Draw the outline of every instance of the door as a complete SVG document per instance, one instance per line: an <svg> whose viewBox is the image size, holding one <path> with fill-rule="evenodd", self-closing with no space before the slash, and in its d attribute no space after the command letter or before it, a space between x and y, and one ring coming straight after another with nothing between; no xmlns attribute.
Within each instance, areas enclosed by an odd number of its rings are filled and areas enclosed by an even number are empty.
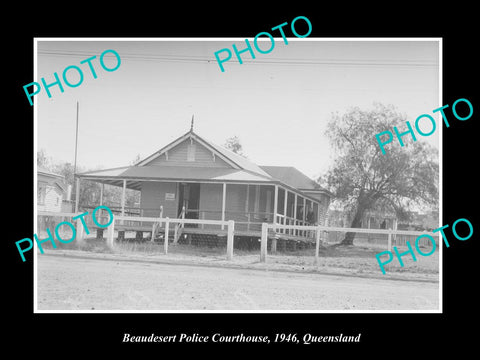
<svg viewBox="0 0 480 360"><path fill-rule="evenodd" d="M179 195L178 210L178 214L180 214L184 205L186 210L185 218L194 219L199 219L199 207L200 187L200 183L179 183Z"/></svg>

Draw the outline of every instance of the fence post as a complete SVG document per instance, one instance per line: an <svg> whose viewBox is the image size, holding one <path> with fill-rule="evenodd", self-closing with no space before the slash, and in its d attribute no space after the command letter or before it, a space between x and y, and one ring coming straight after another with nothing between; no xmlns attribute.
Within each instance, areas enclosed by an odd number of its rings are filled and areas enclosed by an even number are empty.
<svg viewBox="0 0 480 360"><path fill-rule="evenodd" d="M317 226L316 233L316 240L315 257L315 264L318 265L319 261L319 251L320 237L321 229L320 231L320 226Z"/></svg>
<svg viewBox="0 0 480 360"><path fill-rule="evenodd" d="M392 234L390 230L388 233L388 251L390 251L391 253L392 247Z"/></svg>
<svg viewBox="0 0 480 360"><path fill-rule="evenodd" d="M157 224L154 222L152 226L152 230L151 241L153 243L155 238L156 226Z"/></svg>
<svg viewBox="0 0 480 360"><path fill-rule="evenodd" d="M178 232L180 223L177 223L174 228L174 232L173 245L176 245L178 240Z"/></svg>
<svg viewBox="0 0 480 360"><path fill-rule="evenodd" d="M234 240L234 224L235 224L233 220L229 220L228 222L227 233L227 260L232 260L233 256Z"/></svg>
<svg viewBox="0 0 480 360"><path fill-rule="evenodd" d="M184 223L183 222L179 222L175 225L175 229L173 243L175 245L177 245L179 238L182 235L179 235L180 228L182 228L184 227ZM185 219L186 207L184 206L183 205L182 210L180 215L180 219Z"/></svg>
<svg viewBox="0 0 480 360"><path fill-rule="evenodd" d="M110 225L107 230L107 246L111 248L113 248L114 244L114 232L115 220L114 218L112 222Z"/></svg>
<svg viewBox="0 0 480 360"><path fill-rule="evenodd" d="M268 224L266 223L262 223L261 238L260 258L260 262L266 262L267 251L268 231Z"/></svg>
<svg viewBox="0 0 480 360"><path fill-rule="evenodd" d="M165 227L164 244L164 254L167 255L168 253L168 249L169 231L169 218L167 217L165 221Z"/></svg>
<svg viewBox="0 0 480 360"><path fill-rule="evenodd" d="M84 235L84 228L80 218L76 220L76 238L79 244L82 244L84 240L85 236Z"/></svg>
<svg viewBox="0 0 480 360"><path fill-rule="evenodd" d="M282 221L279 215L278 214L274 214L274 219L275 219L273 224L274 226L273 228L274 234L274 238L272 239L271 248L271 253L275 253L276 251L276 240L275 236L277 235L277 228L275 225L277 225L277 218L279 224L282 225L281 223ZM267 230L267 235L266 237L267 239L265 243L265 256L266 256L268 244L268 227ZM262 242L263 240L263 223L262 225ZM280 229L279 231L281 234L282 229Z"/></svg>
<svg viewBox="0 0 480 360"><path fill-rule="evenodd" d="M272 240L271 247L271 252L272 254L276 254L277 250L277 239L275 236Z"/></svg>
<svg viewBox="0 0 480 360"><path fill-rule="evenodd" d="M162 224L161 220L163 215L163 206L160 206L159 218L159 222L157 223L154 222L152 225L152 234L151 241L153 244L157 230L157 228L160 229Z"/></svg>

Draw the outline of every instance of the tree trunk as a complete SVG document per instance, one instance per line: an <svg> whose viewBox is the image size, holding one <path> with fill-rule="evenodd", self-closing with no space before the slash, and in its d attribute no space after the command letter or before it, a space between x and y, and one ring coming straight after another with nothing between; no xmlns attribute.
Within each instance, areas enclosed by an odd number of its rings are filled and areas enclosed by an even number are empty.
<svg viewBox="0 0 480 360"><path fill-rule="evenodd" d="M350 228L360 228L365 209L363 207L359 207L356 211L356 212L351 223ZM352 232L347 232L344 239L342 241L339 245L342 246L353 245L353 241L356 233Z"/></svg>

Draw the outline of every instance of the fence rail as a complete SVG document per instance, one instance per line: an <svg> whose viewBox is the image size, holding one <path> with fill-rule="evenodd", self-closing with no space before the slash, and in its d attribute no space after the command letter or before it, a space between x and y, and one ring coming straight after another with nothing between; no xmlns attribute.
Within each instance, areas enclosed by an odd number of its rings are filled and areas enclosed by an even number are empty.
<svg viewBox="0 0 480 360"><path fill-rule="evenodd" d="M319 225L311 225L307 226L303 225L289 225L271 224L263 223L261 233L260 260L262 262L266 262L267 252L268 232L270 229L275 231L279 230L288 230L286 229L310 232L315 232L315 262L318 263L319 254L320 236L322 232L326 233L333 231L348 233L348 232L357 233L364 233L383 234L388 236L388 240L387 245L388 251L392 251L392 235L414 235L418 236L425 235L433 236L429 232L411 231L402 230L382 229L345 228L341 227L330 227ZM272 247L275 252L276 250L276 239L274 238L271 240L274 242Z"/></svg>
<svg viewBox="0 0 480 360"><path fill-rule="evenodd" d="M214 225L227 226L227 260L231 260L233 257L233 252L234 230L235 222L232 220L225 221L219 220L204 220L180 218L178 219L171 219L167 218L141 218L141 221L154 221L164 223L164 253L168 255L170 224L188 224L186 223L195 224L201 224ZM115 221L108 227L107 234L107 244L113 247L114 241ZM135 217L123 216L116 216L116 220L122 221L123 220L129 220ZM152 236L154 233L152 228L152 230ZM153 235L152 240L153 242Z"/></svg>
<svg viewBox="0 0 480 360"><path fill-rule="evenodd" d="M385 229L374 229L331 227L320 225L298 225L271 223L261 222L260 241L260 261L265 263L267 255L267 244L269 236L272 240L272 252L276 251L276 239L275 235L284 234L308 234L302 236L315 240L315 261L318 262L321 235L329 232L379 234L388 236L387 245L389 252L392 248L392 237L397 235L416 236L428 235L432 237L439 236L428 232ZM184 217L185 213L183 210L179 218L157 217L147 217L120 215L115 215L113 220L107 229L107 243L110 247L114 245L114 232L117 227L117 231L125 231L130 225L133 229L133 223L148 223L152 230L152 241L154 240L155 232L161 227L164 231L164 254L168 253L170 225L175 223L174 243L176 243L176 238L180 229L186 224L195 224L203 226L208 225L227 227L227 259L231 260L233 256L235 225L245 224L241 221L225 220L189 219ZM91 215L76 219L77 239L81 242L84 238L84 227L82 222L82 218L88 226L91 221ZM81 212L77 213L37 211L37 215L42 216L72 218L82 214ZM107 216L102 214L103 210L99 210L96 216L97 221ZM273 234L269 234L269 230L272 230ZM252 234L259 234L255 230ZM124 223L130 221L129 225Z"/></svg>

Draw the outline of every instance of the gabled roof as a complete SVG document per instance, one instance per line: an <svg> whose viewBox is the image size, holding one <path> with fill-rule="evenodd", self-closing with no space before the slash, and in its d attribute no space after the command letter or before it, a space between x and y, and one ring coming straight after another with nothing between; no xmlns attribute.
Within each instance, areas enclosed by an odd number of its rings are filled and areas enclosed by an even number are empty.
<svg viewBox="0 0 480 360"><path fill-rule="evenodd" d="M135 166L93 171L82 173L81 176L92 178L112 178L119 177L127 179L148 179L155 180L155 179L184 181L191 180L198 180L223 181L227 180L238 181L267 182L272 179L257 175L250 172L239 169L227 168L208 168L196 167L174 166L153 166Z"/></svg>
<svg viewBox="0 0 480 360"><path fill-rule="evenodd" d="M37 174L40 175L45 176L48 180L49 183L54 184L58 186L62 192L66 192L67 185L65 182L65 177L62 175L54 173L44 167L37 165ZM42 181L40 180L39 180L37 176L37 180Z"/></svg>
<svg viewBox="0 0 480 360"><path fill-rule="evenodd" d="M255 173L267 177L271 176L266 172L259 166L252 162L246 158L227 149L221 146L215 144L207 140L200 137L192 132L195 136L210 147L217 151L217 152L230 159L235 163L241 168L245 170L250 171Z"/></svg>
<svg viewBox="0 0 480 360"><path fill-rule="evenodd" d="M219 157L226 162L233 168L249 171L261 176L269 178L269 174L265 172L262 168L244 157L211 142L201 137L192 131L189 131L172 142L146 158L138 162L135 166L144 166L165 153L179 144L189 139L196 141L211 151L215 153L215 155Z"/></svg>
<svg viewBox="0 0 480 360"><path fill-rule="evenodd" d="M51 177L59 178L64 179L64 176L59 174L54 173L51 171L42 166L38 165L37 166L37 174L40 174L45 175Z"/></svg>
<svg viewBox="0 0 480 360"><path fill-rule="evenodd" d="M131 188L139 189L141 180L146 180L199 181L226 181L260 183L264 182L271 183L279 183L291 188L306 192L321 192L333 195L295 168L290 166L259 166L244 157L211 142L201 137L191 130L154 153L132 166L86 172L78 175L84 177L110 183L116 185L122 184L120 179L127 179L132 180ZM199 167L164 165L148 165L154 160L180 144L188 140L196 141L227 163L231 168Z"/></svg>

